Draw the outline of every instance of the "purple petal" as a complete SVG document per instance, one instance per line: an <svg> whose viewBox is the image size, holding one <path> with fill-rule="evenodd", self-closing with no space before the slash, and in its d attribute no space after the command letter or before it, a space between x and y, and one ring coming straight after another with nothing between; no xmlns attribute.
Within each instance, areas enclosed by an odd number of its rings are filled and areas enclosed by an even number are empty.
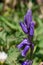
<svg viewBox="0 0 43 65"><path fill-rule="evenodd" d="M33 37L34 33L34 23L32 22L30 26L30 35L32 35Z"/></svg>
<svg viewBox="0 0 43 65"><path fill-rule="evenodd" d="M25 14L24 20L28 28L29 28L30 24L32 21L32 11L30 10L28 10L26 16Z"/></svg>
<svg viewBox="0 0 43 65"><path fill-rule="evenodd" d="M22 49L21 55L25 57L30 47L30 46L27 45L24 49L23 51Z"/></svg>
<svg viewBox="0 0 43 65"><path fill-rule="evenodd" d="M33 62L30 60L28 61L27 59L26 61L21 64L24 65L32 65Z"/></svg>
<svg viewBox="0 0 43 65"><path fill-rule="evenodd" d="M29 10L27 12L27 19L30 19L28 20L26 21L32 22L32 12L33 11Z"/></svg>
<svg viewBox="0 0 43 65"><path fill-rule="evenodd" d="M28 61L27 59L26 61L21 64L23 65L27 65Z"/></svg>
<svg viewBox="0 0 43 65"><path fill-rule="evenodd" d="M28 44L28 39L25 39L17 46L18 48L19 49Z"/></svg>
<svg viewBox="0 0 43 65"><path fill-rule="evenodd" d="M24 32L24 33L28 34L28 31L26 27L23 22L20 22L20 25L21 27Z"/></svg>

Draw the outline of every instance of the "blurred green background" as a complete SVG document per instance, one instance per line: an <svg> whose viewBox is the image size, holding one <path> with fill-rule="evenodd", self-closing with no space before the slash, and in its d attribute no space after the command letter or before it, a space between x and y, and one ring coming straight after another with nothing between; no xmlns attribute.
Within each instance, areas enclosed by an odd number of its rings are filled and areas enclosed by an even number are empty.
<svg viewBox="0 0 43 65"><path fill-rule="evenodd" d="M23 21L24 16L26 13L28 9L32 9L33 17L33 19L35 23L35 29L33 41L34 45L35 45L33 55L33 65L39 65L41 61L42 63L43 61L43 0L0 0L0 52L3 51L7 53L8 55L8 57L6 61L3 65L20 65L20 63L26 58L22 58L17 48L17 45L26 37L27 37L22 30L19 24L20 21Z"/></svg>

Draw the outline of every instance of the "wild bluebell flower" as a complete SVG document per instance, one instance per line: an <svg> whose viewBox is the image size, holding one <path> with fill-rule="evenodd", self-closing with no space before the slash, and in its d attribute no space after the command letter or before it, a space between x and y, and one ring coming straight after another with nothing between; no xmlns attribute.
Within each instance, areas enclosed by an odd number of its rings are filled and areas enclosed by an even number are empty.
<svg viewBox="0 0 43 65"><path fill-rule="evenodd" d="M32 65L32 61L31 60L27 60L23 62L22 65Z"/></svg>
<svg viewBox="0 0 43 65"><path fill-rule="evenodd" d="M28 43L28 39L27 38L25 39L17 46L18 48L19 49L25 46L25 45L29 45L31 43Z"/></svg>
<svg viewBox="0 0 43 65"><path fill-rule="evenodd" d="M34 23L32 19L32 11L30 10L29 9L24 17L24 22L20 22L20 25L22 29L25 34L28 34L28 38L25 39L17 46L20 51L21 51L21 55L24 57L28 56L27 55L27 51L28 53L29 49L31 50L30 54L32 58L33 48L34 50L34 45L32 41L32 39L34 35ZM26 61L21 64L24 65L32 65L32 61L30 60L28 61L27 59Z"/></svg>
<svg viewBox="0 0 43 65"><path fill-rule="evenodd" d="M33 36L34 34L34 22L32 20L32 11L30 10L28 10L26 15L24 17L24 23L22 22L20 22L20 25L22 29L24 32L25 33Z"/></svg>
<svg viewBox="0 0 43 65"><path fill-rule="evenodd" d="M19 48L17 49L21 49L21 54L22 56L26 57L26 55L28 51L30 48L34 49L34 44L31 43L28 39L24 39L17 47ZM22 50L23 47L25 49Z"/></svg>

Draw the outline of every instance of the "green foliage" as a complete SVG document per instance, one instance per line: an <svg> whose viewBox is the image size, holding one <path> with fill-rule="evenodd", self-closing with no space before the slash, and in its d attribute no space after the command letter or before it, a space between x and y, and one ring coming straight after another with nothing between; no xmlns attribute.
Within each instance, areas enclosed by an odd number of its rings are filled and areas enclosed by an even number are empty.
<svg viewBox="0 0 43 65"><path fill-rule="evenodd" d="M0 50L6 51L5 52L7 52L8 56L7 60L6 60L5 65L20 65L20 62L19 61L21 61L22 62L24 59L19 55L20 54L19 51L18 52L17 46L24 38L28 37L24 33L22 30L19 24L19 22L20 20L23 20L24 14L26 13L26 10L27 10L26 6L25 6L20 10L20 8L17 9L17 10L16 10L15 11L11 9L10 11L10 14L8 10L8 13L9 15L6 15L6 13L3 14L3 15L0 15L0 46L2 46L2 50L1 47L0 47ZM34 43L35 47L34 47L34 52L33 52L33 65L38 65L40 62L43 61L43 20L40 19L39 16L35 13L37 8L38 10L39 6L36 6L32 8L32 11L33 11L33 18L35 22L37 24L35 25L35 33L34 33L34 39L33 39L33 43ZM2 5L0 7L2 8ZM1 9L0 10L1 10Z"/></svg>
<svg viewBox="0 0 43 65"><path fill-rule="evenodd" d="M8 57L6 63L6 64L11 65L19 65L19 61L18 63L17 58L19 54L18 49L14 47L11 47L8 51Z"/></svg>

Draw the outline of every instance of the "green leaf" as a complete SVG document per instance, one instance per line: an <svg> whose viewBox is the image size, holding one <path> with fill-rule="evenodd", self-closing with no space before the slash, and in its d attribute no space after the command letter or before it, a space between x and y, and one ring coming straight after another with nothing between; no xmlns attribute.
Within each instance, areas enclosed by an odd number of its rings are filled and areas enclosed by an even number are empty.
<svg viewBox="0 0 43 65"><path fill-rule="evenodd" d="M39 43L39 47L42 48L43 48L43 40L40 40Z"/></svg>
<svg viewBox="0 0 43 65"><path fill-rule="evenodd" d="M38 58L36 57L33 61L33 65L38 65L38 61L37 63Z"/></svg>

